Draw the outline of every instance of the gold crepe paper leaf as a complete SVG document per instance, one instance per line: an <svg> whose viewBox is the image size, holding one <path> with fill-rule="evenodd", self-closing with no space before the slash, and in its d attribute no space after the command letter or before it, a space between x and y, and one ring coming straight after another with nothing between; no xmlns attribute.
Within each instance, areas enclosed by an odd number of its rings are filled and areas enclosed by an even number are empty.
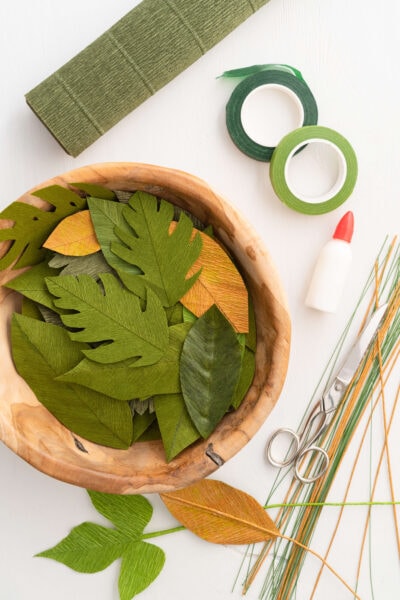
<svg viewBox="0 0 400 600"><path fill-rule="evenodd" d="M100 250L100 246L97 239L89 210L84 210L68 216L60 222L43 244L43 247L54 251L62 255L75 256L84 256L92 254Z"/></svg>
<svg viewBox="0 0 400 600"><path fill-rule="evenodd" d="M198 317L202 316L214 303L229 321L237 332L244 333L249 332L248 309L248 292L241 275L225 251L218 242L202 231L193 231L192 237L197 234L201 237L202 247L198 258L189 269L187 278L201 270L198 278L193 285L180 300L185 307ZM170 226L171 231L175 229L176 225L173 221Z"/></svg>
<svg viewBox="0 0 400 600"><path fill-rule="evenodd" d="M164 493L160 495L168 509L176 519L188 529L206 541L219 544L249 544L273 539L281 535L279 530L260 504L250 495L218 480L204 479L188 487L176 491Z"/></svg>

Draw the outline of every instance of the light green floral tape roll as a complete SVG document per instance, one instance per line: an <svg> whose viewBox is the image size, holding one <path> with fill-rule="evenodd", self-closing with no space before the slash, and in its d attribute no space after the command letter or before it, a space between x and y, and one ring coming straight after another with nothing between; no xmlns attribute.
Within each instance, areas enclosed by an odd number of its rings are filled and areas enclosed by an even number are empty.
<svg viewBox="0 0 400 600"><path fill-rule="evenodd" d="M326 213L335 209L345 202L352 192L356 183L358 171L357 160L354 150L348 141L338 132L329 128L315 125L303 127L295 130L284 137L277 146L273 154L270 166L270 177L273 188L281 201L291 208L299 212L311 215L316 215ZM336 151L338 159L338 177L330 190L316 198L308 198L295 190L289 174L289 164L296 153L305 146L314 142L328 144Z"/></svg>

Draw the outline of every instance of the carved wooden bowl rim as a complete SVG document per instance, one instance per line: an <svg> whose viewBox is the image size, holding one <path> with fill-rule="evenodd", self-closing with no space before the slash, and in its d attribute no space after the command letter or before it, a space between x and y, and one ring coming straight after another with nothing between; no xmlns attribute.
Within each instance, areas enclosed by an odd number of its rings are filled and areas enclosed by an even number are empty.
<svg viewBox="0 0 400 600"><path fill-rule="evenodd" d="M137 442L127 450L118 450L104 447L75 436L55 419L38 401L23 379L15 372L10 353L9 328L10 315L18 302L18 295L0 286L0 341L4 365L0 369L0 439L18 455L40 470L57 479L90 489L111 493L140 493L161 492L184 487L210 474L239 451L254 435L261 426L277 401L286 376L290 344L290 320L285 296L277 274L268 254L259 238L238 212L210 188L203 180L182 171L147 164L125 163L104 163L78 168L44 182L23 195L19 200L45 207L45 203L30 194L36 189L55 184L64 186L76 182L94 183L116 190L145 190L176 203L189 210L205 223L212 224L216 235L235 257L253 299L257 331L256 371L253 383L239 409L226 415L211 436L192 445L169 463L166 462L161 441ZM15 271L6 270L0 274L0 285L15 276Z"/></svg>

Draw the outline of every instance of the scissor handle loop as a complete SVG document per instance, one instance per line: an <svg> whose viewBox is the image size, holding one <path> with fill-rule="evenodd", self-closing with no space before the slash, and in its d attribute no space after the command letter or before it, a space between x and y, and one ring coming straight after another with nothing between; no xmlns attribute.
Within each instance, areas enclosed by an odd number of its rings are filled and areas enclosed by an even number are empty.
<svg viewBox="0 0 400 600"><path fill-rule="evenodd" d="M296 459L294 468L296 477L301 483L306 484L312 483L314 482L324 475L328 468L329 464L329 457L326 451L322 448L318 446L311 445L300 452ZM303 459L306 454L311 452L320 454L322 457L322 462L320 467L314 475L307 477L303 475L300 471L301 464Z"/></svg>
<svg viewBox="0 0 400 600"><path fill-rule="evenodd" d="M295 462L299 456L300 444L300 436L293 430L289 428L280 428L275 431L267 442L266 451L267 458L271 465L280 468L285 467ZM282 434L286 434L290 436L294 440L290 443L288 454L285 459L279 460L273 457L272 449L273 443L276 438ZM290 449L293 443L294 446L292 452Z"/></svg>

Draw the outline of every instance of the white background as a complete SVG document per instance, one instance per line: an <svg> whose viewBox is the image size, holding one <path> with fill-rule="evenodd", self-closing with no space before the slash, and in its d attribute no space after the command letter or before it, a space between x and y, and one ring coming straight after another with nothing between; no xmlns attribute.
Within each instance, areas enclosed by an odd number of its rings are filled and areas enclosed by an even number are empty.
<svg viewBox="0 0 400 600"><path fill-rule="evenodd" d="M206 180L243 213L263 239L275 263L288 297L293 329L292 345L287 379L278 405L254 439L214 476L246 491L264 503L275 473L262 457L265 440L279 425L296 426L357 299L383 239L398 233L400 210L398 181L400 160L399 137L400 126L399 39L400 4L395 0L379 3L372 0L273 0L202 58L116 126L77 158L68 157L27 107L23 95L68 60L137 4L131 0L99 1L3 0L0 5L1 84L0 105L1 204L3 208L31 187L55 175L86 164L107 161L147 162L186 170ZM334 212L315 217L294 213L280 202L270 186L268 166L244 156L231 142L224 123L225 105L236 83L215 77L227 69L268 62L288 63L300 69L317 99L321 124L338 130L352 143L359 161L359 179L350 200ZM118 563L95 575L80 575L57 563L32 556L56 543L74 526L85 520L102 521L90 504L85 491L44 476L0 444L0 600L117 600ZM167 562L159 578L140 597L144 599L239 599L241 590L230 591L240 563L242 548L212 546L185 531L154 540L166 550ZM314 261L344 212L353 209L356 223L351 274L339 309L333 316L306 308L303 300ZM399 556L394 543L392 514L389 508L373 509L374 532L369 544L373 566L374 596L371 590L367 563L358 589L362 600L390 600L400 597ZM329 562L353 585L361 536L356 526L361 510L352 508ZM297 172L298 182L307 188L321 168L321 183L332 174L332 166L316 155ZM316 595L316 600L343 600L354 597L326 571ZM175 524L156 496L149 497L156 510L149 530L163 529ZM337 509L326 508L312 546L323 553L325 535ZM320 565L310 556L299 585L297 599L308 600L312 571ZM355 500L368 500L367 474L352 495ZM246 597L256 599L263 579L263 573ZM270 123L279 121L279 103L269 109ZM384 475L378 499L389 499ZM393 444L393 462L399 458L398 441ZM341 500L340 490L332 491L331 500ZM396 495L400 499L398 473Z"/></svg>

